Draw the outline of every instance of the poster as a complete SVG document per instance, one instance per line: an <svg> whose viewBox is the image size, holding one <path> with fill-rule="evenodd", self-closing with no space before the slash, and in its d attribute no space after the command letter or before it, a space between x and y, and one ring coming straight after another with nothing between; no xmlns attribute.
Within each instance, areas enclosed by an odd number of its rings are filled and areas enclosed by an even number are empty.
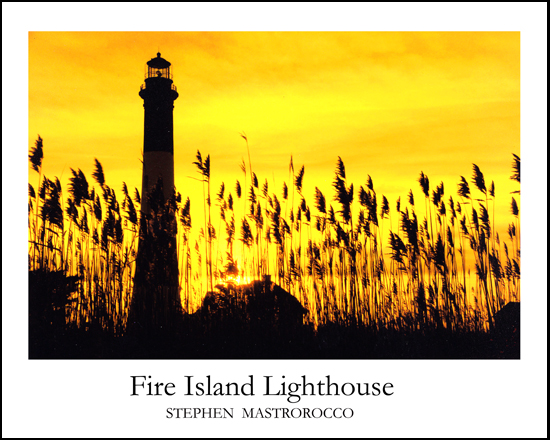
<svg viewBox="0 0 550 440"><path fill-rule="evenodd" d="M205 305L202 297L215 286L234 259L244 285L269 273L276 287L308 306L307 329L292 346L266 342L262 326L245 326L247 340L237 333L238 344L228 345L229 337L216 346L213 339L200 340L191 360L173 360L159 339L148 350L101 339L77 339L69 358L127 358L134 360L56 361L110 370L99 377L64 371L74 396L55 396L68 418L63 427L78 426L80 408L65 404L89 392L92 406L100 405L109 423L145 421L140 433L172 435L182 429L166 423L179 422L167 408L192 406L234 408L238 425L217 425L199 417L183 420L190 433L221 434L242 424L285 434L297 430L359 436L362 419L372 412L380 422L378 435L397 433L384 415L411 405L421 394L436 426L449 418L448 409L432 403L454 393L463 396L461 410L472 405L472 394L498 392L498 376L505 382L519 361L438 361L433 359L494 358L504 350L487 357L484 345L459 340L462 351L439 356L436 342L415 344L416 338L376 338L356 355L357 335L343 330L358 322L401 331L408 325L426 336L433 324L452 330L478 316L459 311L467 304L483 304L483 290L473 295L429 294L430 275L436 292L466 274L449 254L457 225L448 225L452 203L448 198L462 174L471 189L471 200L461 205L464 210L477 206L482 220L474 238L494 247L468 258L485 260L488 276L492 275L489 256L497 248L494 219L511 216L508 200L520 187L510 176L515 153L519 159L519 37L517 33L356 33L289 34L269 33L127 34L40 34L29 33L29 131L36 121L63 121L52 130L51 139L44 134L44 174L53 179L44 201L53 199L56 174L62 187L79 182L79 174L100 176L96 156L104 171L106 185L113 185L123 212L130 205L118 190L124 180L130 190L142 188L140 150L143 145L143 105L137 91L144 77L132 67L163 56L170 61L178 96L174 103L174 149L175 187L191 201L194 228L213 217L232 192L236 207L209 224L217 231L217 241L193 241L190 247L203 264L194 277L211 285L197 293L192 289L179 299L189 316ZM341 426L324 417L271 418L243 416L245 408L298 407L287 399L289 383L337 381L339 396L302 396L303 408L348 406L355 414ZM318 258L319 273L342 271L340 277L307 279L306 241L302 235L323 234L323 225L316 232L314 219L328 220L329 250ZM236 382L241 395L196 396L184 398L186 384L212 381L220 383ZM276 210L275 195L285 213L283 264L272 258L278 235L261 228L261 207L266 227ZM421 247L416 252L407 230L390 224L407 224L414 229L416 208L424 247L434 259L442 246L444 261L422 264ZM131 387L141 380L174 384L175 395L146 396ZM115 214L111 236L103 223L101 231L106 236L105 261L117 237L116 227L132 229L128 212ZM391 384L393 392L361 397L359 383ZM236 219L234 252L224 234L230 211L248 213ZM87 179L98 195L103 216L109 216L100 177ZM82 229L85 214L93 231L92 212L77 204L74 219ZM506 285L497 301L518 299L519 292ZM53 334L48 346L57 353L68 348ZM94 313L101 309L104 300L84 296L80 310L97 300ZM34 371L40 357L56 358L50 354L32 356L27 365ZM100 318L101 325L116 332L119 324ZM481 408L463 430L479 425ZM475 216L471 210L465 216L471 236ZM376 361L371 358L431 359L416 361ZM487 313L502 307L486 297ZM119 312L130 305L124 298L113 306ZM156 34L158 47L141 49ZM318 296L310 296L313 285L325 287ZM491 381L475 375L478 369L490 373ZM268 382L281 393L266 396ZM392 298L389 286L406 289ZM250 397L242 389L248 382L255 390ZM359 268L372 267L372 272L350 269L354 260ZM46 381L47 368L32 377ZM464 375L473 388L465 397ZM210 209L202 191L210 186ZM501 190L506 203L492 203ZM372 251L389 243L395 244L381 253ZM380 312L391 310L389 319L379 320ZM118 276L106 266L106 280ZM117 99L113 89L133 99ZM265 316L247 315L247 323ZM50 153L53 157L51 171L46 171ZM223 196L219 183L229 181ZM239 198L236 179L245 191ZM262 352L257 343L276 351ZM416 270L429 281L420 283ZM155 80L153 72L145 71L146 78ZM130 356L117 356L116 347ZM280 305L277 322L284 321ZM226 336L222 325L216 337ZM329 255L341 260L328 263Z"/></svg>

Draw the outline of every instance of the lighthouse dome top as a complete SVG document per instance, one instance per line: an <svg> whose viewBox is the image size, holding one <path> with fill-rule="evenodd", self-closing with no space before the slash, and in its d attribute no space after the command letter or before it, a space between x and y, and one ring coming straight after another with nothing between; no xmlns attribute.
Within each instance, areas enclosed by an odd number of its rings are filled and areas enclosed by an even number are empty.
<svg viewBox="0 0 550 440"><path fill-rule="evenodd" d="M147 63L148 66L155 69L163 69L167 68L172 64L160 56L160 52L158 52L156 58L153 58L149 61Z"/></svg>
<svg viewBox="0 0 550 440"><path fill-rule="evenodd" d="M145 77L146 80L153 78L162 78L172 80L172 75L170 71L171 63L166 60L160 56L160 52L158 52L157 57L152 59L146 63L147 67L147 71Z"/></svg>

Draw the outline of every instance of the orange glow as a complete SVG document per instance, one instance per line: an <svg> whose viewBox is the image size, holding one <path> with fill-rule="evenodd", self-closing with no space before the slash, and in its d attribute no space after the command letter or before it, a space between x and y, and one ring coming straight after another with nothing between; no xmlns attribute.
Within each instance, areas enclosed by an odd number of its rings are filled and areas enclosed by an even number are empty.
<svg viewBox="0 0 550 440"><path fill-rule="evenodd" d="M245 279L239 275L235 276L228 276L222 280L220 280L222 285L226 286L231 285L235 286L248 284L251 282L250 278Z"/></svg>

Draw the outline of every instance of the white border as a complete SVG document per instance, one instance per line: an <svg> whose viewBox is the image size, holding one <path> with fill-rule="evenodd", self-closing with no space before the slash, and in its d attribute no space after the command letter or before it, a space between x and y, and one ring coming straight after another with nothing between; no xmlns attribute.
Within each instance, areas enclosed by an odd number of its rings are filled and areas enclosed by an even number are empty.
<svg viewBox="0 0 550 440"><path fill-rule="evenodd" d="M2 203L3 211L2 322L2 437L166 436L170 437L299 436L317 437L396 436L418 437L491 436L547 437L546 338L546 161L547 3L393 3L252 4L92 3L2 3L3 169ZM394 30L521 31L522 157L522 357L520 361L28 361L27 356L26 323L26 242L27 140L27 83L24 75L14 79L14 73L28 71L28 31L56 30L146 30ZM159 397L129 398L130 374L149 374L161 380L179 383L187 373L200 377L210 373L222 380L239 380L253 373L257 378L270 374L298 378L302 373L317 379L329 373L337 381L389 381L395 383L395 396L355 401L351 398L330 401L326 398L306 401L308 406L353 406L357 415L349 421L217 420L174 421L163 418L167 406L259 406L282 405L282 401L259 398L192 400ZM165 29L150 25L162 20Z"/></svg>

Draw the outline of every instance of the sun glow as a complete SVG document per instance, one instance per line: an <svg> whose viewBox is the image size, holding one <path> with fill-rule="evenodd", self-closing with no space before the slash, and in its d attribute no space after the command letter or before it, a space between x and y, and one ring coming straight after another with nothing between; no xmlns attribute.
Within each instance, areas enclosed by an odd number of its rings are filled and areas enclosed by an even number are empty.
<svg viewBox="0 0 550 440"><path fill-rule="evenodd" d="M249 284L251 281L251 276L244 276L244 270L240 269L238 265L234 263L228 263L226 266L225 271L220 272L220 276L218 278L218 284L226 287L230 286L231 287Z"/></svg>

